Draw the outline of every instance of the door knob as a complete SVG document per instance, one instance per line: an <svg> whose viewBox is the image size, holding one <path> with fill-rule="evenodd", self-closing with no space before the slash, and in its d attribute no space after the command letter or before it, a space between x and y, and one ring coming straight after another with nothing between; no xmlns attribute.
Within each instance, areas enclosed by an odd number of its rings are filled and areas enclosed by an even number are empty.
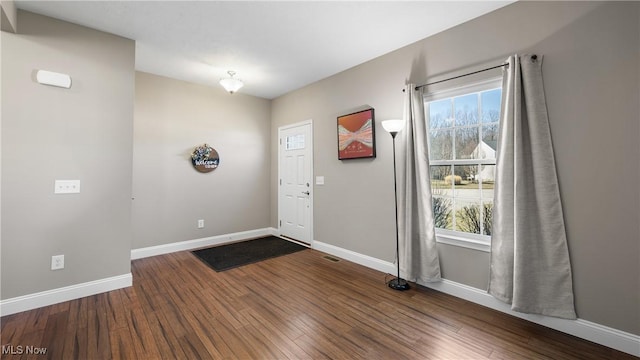
<svg viewBox="0 0 640 360"><path fill-rule="evenodd" d="M310 192L308 191L304 191L306 192L302 192L303 194L310 195Z"/></svg>

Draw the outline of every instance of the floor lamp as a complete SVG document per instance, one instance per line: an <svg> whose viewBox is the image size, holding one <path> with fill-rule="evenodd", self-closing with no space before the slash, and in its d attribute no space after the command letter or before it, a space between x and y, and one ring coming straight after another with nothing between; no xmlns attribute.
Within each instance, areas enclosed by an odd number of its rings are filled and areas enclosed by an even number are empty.
<svg viewBox="0 0 640 360"><path fill-rule="evenodd" d="M398 132L404 128L405 124L405 120L386 120L381 123L384 129L391 134L393 141L393 156L394 178L394 189L395 211L395 223L397 264L397 277L389 282L388 285L391 289L402 291L410 289L408 282L400 277L400 266L399 245L398 222L397 184L396 177L396 162L395 139Z"/></svg>

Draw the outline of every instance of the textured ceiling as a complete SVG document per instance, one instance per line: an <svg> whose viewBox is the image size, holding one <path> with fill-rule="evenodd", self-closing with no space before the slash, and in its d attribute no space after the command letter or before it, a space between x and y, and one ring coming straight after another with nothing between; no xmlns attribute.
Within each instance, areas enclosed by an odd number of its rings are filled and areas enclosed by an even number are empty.
<svg viewBox="0 0 640 360"><path fill-rule="evenodd" d="M514 1L356 1L292 1L282 2L260 1L15 1L18 8L64 20L136 40L136 70L216 87L228 70L234 70L246 85L239 92L271 99L332 75L509 4Z"/></svg>

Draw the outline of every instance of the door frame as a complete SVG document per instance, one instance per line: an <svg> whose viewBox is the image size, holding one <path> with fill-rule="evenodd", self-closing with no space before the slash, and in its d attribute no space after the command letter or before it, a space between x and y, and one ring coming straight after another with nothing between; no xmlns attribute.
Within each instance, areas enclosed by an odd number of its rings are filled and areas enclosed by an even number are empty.
<svg viewBox="0 0 640 360"><path fill-rule="evenodd" d="M310 126L310 139L305 140L310 148L310 155L309 159L310 163L310 170L309 179L311 186L310 185L309 206L309 220L308 233L309 244L301 242L301 244L313 248L314 240L313 222L314 218L314 195L315 191L314 172L314 164L313 160L314 156L314 144L313 139L314 135L313 122L312 118L307 120L303 121L278 127L278 135L277 139L278 151L277 160L278 166L276 186L277 184L277 199L278 215L277 219L278 227L278 234L281 234L281 223L282 205L280 200L281 198L281 187L280 183L282 178L281 173L281 157L283 150L283 146L282 131L301 126ZM287 239L291 239L288 236Z"/></svg>

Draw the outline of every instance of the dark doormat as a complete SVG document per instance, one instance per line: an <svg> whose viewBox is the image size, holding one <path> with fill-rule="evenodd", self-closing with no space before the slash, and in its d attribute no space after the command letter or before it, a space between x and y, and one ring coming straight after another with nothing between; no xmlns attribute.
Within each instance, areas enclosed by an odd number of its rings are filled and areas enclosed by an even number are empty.
<svg viewBox="0 0 640 360"><path fill-rule="evenodd" d="M231 244L192 251L192 253L216 271L219 272L245 265L307 249L306 247L274 236L270 236Z"/></svg>

